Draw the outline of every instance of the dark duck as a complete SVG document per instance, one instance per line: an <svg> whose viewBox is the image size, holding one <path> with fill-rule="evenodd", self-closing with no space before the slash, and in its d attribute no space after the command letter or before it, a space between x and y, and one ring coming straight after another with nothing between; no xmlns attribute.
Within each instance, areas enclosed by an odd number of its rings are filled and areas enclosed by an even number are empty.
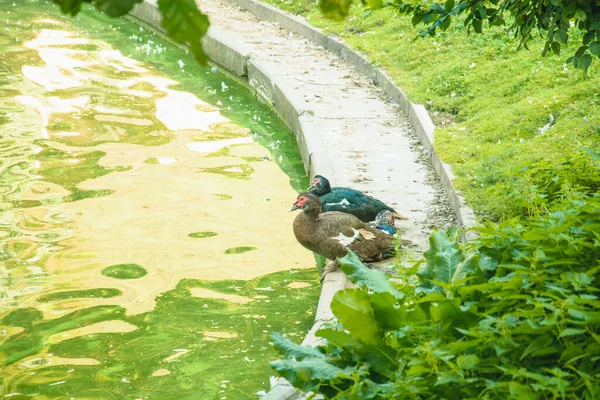
<svg viewBox="0 0 600 400"><path fill-rule="evenodd" d="M368 225L353 215L335 211L321 213L321 201L317 196L307 193L301 193L290 211L299 209L303 211L294 219L293 228L295 236L299 243L306 248L331 260L345 256L351 249L362 261L369 262L377 261L394 256L394 237ZM338 265L334 264L333 269Z"/></svg>
<svg viewBox="0 0 600 400"><path fill-rule="evenodd" d="M391 211L387 210L383 210L378 213L374 221L369 223L369 225L378 229L386 233L391 235L395 235L398 230L395 226L395 219L394 215Z"/></svg>
<svg viewBox="0 0 600 400"><path fill-rule="evenodd" d="M308 193L318 196L321 203L323 212L337 211L351 214L355 216L363 222L369 222L375 220L378 214L382 211L386 210L391 212L395 219L409 219L399 214L392 208L378 200L357 190L343 187L335 187L331 188L329 181L324 177L320 175L316 175L313 179Z"/></svg>

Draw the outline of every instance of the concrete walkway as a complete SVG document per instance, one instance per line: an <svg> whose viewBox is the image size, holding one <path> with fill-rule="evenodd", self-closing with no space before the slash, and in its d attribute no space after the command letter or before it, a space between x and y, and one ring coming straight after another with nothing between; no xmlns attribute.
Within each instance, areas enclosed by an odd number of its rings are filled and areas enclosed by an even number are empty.
<svg viewBox="0 0 600 400"><path fill-rule="evenodd" d="M454 224L454 214L430 167L406 115L384 95L382 91L348 65L329 52L283 29L277 24L260 20L253 15L226 1L214 0L202 0L198 5L210 18L213 31L218 30L232 42L244 47L249 54L253 64L263 64L265 70L275 74L275 79L284 84L287 98L301 111L299 117L319 133L322 141L321 150L327 152L331 168L320 168L319 171L330 171L327 177L337 186L348 186L365 192L385 202L410 219L399 223L403 238L413 242L417 252L427 249L428 236L433 228L442 228ZM251 84L260 92L261 84L251 80ZM262 93L269 100L270 93L266 90Z"/></svg>

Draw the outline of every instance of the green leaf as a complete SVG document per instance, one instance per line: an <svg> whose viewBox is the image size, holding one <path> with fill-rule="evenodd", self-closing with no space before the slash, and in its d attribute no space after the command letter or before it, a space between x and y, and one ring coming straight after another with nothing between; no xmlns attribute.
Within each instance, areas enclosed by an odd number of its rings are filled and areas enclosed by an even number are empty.
<svg viewBox="0 0 600 400"><path fill-rule="evenodd" d="M600 161L600 153L597 152L587 147L583 147L583 150L595 161Z"/></svg>
<svg viewBox="0 0 600 400"><path fill-rule="evenodd" d="M182 44L189 44L190 49L194 56L200 63L205 64L208 59L202 47L201 39L207 31L209 26L208 17L199 11L196 3L192 0L158 0L158 6L163 17L162 24L170 38Z"/></svg>
<svg viewBox="0 0 600 400"><path fill-rule="evenodd" d="M374 312L367 291L358 288L338 291L335 295L331 303L331 310L341 323L343 327L347 330L360 342L367 344L381 344L383 337L380 325L374 316Z"/></svg>
<svg viewBox="0 0 600 400"><path fill-rule="evenodd" d="M555 36L559 43L566 44L568 39L568 35L565 29L560 29L555 32Z"/></svg>
<svg viewBox="0 0 600 400"><path fill-rule="evenodd" d="M584 34L582 41L583 44L585 45L589 44L594 37L595 37L596 33L595 31L591 31Z"/></svg>
<svg viewBox="0 0 600 400"><path fill-rule="evenodd" d="M61 10L64 14L69 14L73 16L77 15L81 8L82 0L53 0L53 2L59 5Z"/></svg>
<svg viewBox="0 0 600 400"><path fill-rule="evenodd" d="M272 333L271 337L273 341L273 345L277 351L285 357L294 358L298 360L301 360L305 358L321 358L325 356L321 353L318 349L310 346L304 346L297 344L286 338L284 338L278 333Z"/></svg>
<svg viewBox="0 0 600 400"><path fill-rule="evenodd" d="M509 388L511 399L520 400L532 400L538 398L532 390L528 387L516 381L511 381L509 384Z"/></svg>
<svg viewBox="0 0 600 400"><path fill-rule="evenodd" d="M445 10L446 12L450 12L454 7L455 3L455 0L447 0L445 4Z"/></svg>
<svg viewBox="0 0 600 400"><path fill-rule="evenodd" d="M368 0L367 3L370 8L375 9L379 9L379 8L383 7L383 0Z"/></svg>
<svg viewBox="0 0 600 400"><path fill-rule="evenodd" d="M450 323L449 328L459 327L465 329L475 325L477 322L477 316L471 312L467 311L462 311L460 308L460 304L459 299L452 299L439 302L436 304L431 304L429 309L431 318L434 322Z"/></svg>
<svg viewBox="0 0 600 400"><path fill-rule="evenodd" d="M587 332L586 329L571 328L567 328L563 330L560 333L558 337L565 337L570 336L583 334Z"/></svg>
<svg viewBox="0 0 600 400"><path fill-rule="evenodd" d="M402 311L398 305L397 299L388 292L383 292L381 293L374 293L370 295L370 299L374 312L375 317L382 327L384 329L397 329L401 327L403 322Z"/></svg>
<svg viewBox="0 0 600 400"><path fill-rule="evenodd" d="M591 43L590 42L589 49L590 53L596 56L600 56L600 41L595 41Z"/></svg>
<svg viewBox="0 0 600 400"><path fill-rule="evenodd" d="M438 374L438 378L435 382L434 386L447 385L445 384L453 383L457 383L458 379L456 375L450 372L444 371L440 371Z"/></svg>
<svg viewBox="0 0 600 400"><path fill-rule="evenodd" d="M348 367L344 369L334 366L321 359L311 359L299 361L293 360L283 360L279 359L269 363L272 368L281 376L288 380L294 386L304 391L312 391L317 389L320 385L321 381L330 381L339 378L344 378L349 379L354 369Z"/></svg>
<svg viewBox="0 0 600 400"><path fill-rule="evenodd" d="M392 376L398 364L397 358L395 352L391 349L382 345L364 345L355 349L355 353L359 356L361 360L369 364L372 370L378 373Z"/></svg>
<svg viewBox="0 0 600 400"><path fill-rule="evenodd" d="M406 373L407 376L416 376L426 374L428 375L432 372L430 368L421 364L417 364L410 367L408 371Z"/></svg>
<svg viewBox="0 0 600 400"><path fill-rule="evenodd" d="M426 14L419 13L415 13L412 17L411 22L413 26L415 26L420 23L423 19L425 15Z"/></svg>
<svg viewBox="0 0 600 400"><path fill-rule="evenodd" d="M385 273L372 269L367 268L353 252L348 252L348 254L342 258L338 259L341 265L342 270L353 283L361 287L366 287L371 291L376 293L383 292L388 292L398 299L402 299L405 296L390 284Z"/></svg>
<svg viewBox="0 0 600 400"><path fill-rule="evenodd" d="M580 21L584 21L587 19L587 15L586 12L580 9L577 9L574 14L575 18L576 19Z"/></svg>
<svg viewBox="0 0 600 400"><path fill-rule="evenodd" d="M319 6L321 11L325 17L335 20L342 20L347 17L352 1L350 0L320 0Z"/></svg>
<svg viewBox="0 0 600 400"><path fill-rule="evenodd" d="M560 50L561 48L560 43L556 42L552 42L551 47L552 50L555 55L560 55Z"/></svg>
<svg viewBox="0 0 600 400"><path fill-rule="evenodd" d="M144 0L94 0L93 3L96 8L101 11L105 13L111 17L119 17L124 15L130 12L136 4L140 3Z"/></svg>
<svg viewBox="0 0 600 400"><path fill-rule="evenodd" d="M429 239L430 248L424 253L424 255L427 261L425 268L417 273L423 278L432 279L434 271L434 267L436 266L437 262L436 256L447 251L449 249L454 249L458 250L457 244L459 231L456 229L449 229L445 231L434 232Z"/></svg>
<svg viewBox="0 0 600 400"><path fill-rule="evenodd" d="M482 24L481 20L475 19L474 18L471 22L472 25L475 32L478 33L482 33Z"/></svg>
<svg viewBox="0 0 600 400"><path fill-rule="evenodd" d="M592 61L592 58L590 54L584 54L579 60L579 68L583 70L586 74Z"/></svg>
<svg viewBox="0 0 600 400"><path fill-rule="evenodd" d="M332 328L324 328L319 330L315 334L315 336L323 338L327 340L330 344L334 345L339 348L350 347L355 346L359 344L351 335L343 331L331 329Z"/></svg>
<svg viewBox="0 0 600 400"><path fill-rule="evenodd" d="M456 363L458 367L459 368L465 370L473 370L477 368L480 362L480 358L478 356L474 355L463 355L465 356L461 356L457 357Z"/></svg>
<svg viewBox="0 0 600 400"><path fill-rule="evenodd" d="M547 335L538 336L534 341L532 341L524 351L520 358L522 360L534 352L547 347L551 345L553 341L551 337Z"/></svg>

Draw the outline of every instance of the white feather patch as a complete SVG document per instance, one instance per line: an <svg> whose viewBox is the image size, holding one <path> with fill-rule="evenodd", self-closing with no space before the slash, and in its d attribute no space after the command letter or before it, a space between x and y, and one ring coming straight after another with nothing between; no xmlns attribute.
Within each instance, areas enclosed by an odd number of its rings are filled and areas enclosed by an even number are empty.
<svg viewBox="0 0 600 400"><path fill-rule="evenodd" d="M375 238L375 235L371 232L365 229L359 229L359 233L367 240L370 240Z"/></svg>
<svg viewBox="0 0 600 400"><path fill-rule="evenodd" d="M344 246L348 246L349 245L359 236L360 232L357 230L353 229L354 234L350 237L346 236L342 233L341 233L337 236L331 238L338 241L338 242Z"/></svg>
<svg viewBox="0 0 600 400"><path fill-rule="evenodd" d="M336 205L340 205L344 207L350 205L349 201L345 198L340 201L341 202L335 203L326 203L326 205L334 206Z"/></svg>

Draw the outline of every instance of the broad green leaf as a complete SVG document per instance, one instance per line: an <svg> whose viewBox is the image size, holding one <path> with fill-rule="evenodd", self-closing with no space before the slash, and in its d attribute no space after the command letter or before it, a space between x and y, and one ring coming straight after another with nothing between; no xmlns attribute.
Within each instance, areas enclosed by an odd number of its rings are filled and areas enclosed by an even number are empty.
<svg viewBox="0 0 600 400"><path fill-rule="evenodd" d="M335 294L331 304L331 310L341 323L343 327L351 333L357 341L364 343L377 345L381 343L383 336L381 328L378 322L374 316L374 312L369 298L369 294L363 289L355 288L357 289L347 289L339 291Z"/></svg>
<svg viewBox="0 0 600 400"><path fill-rule="evenodd" d="M539 398L529 387L522 384L516 381L511 381L509 384L509 388L511 399L520 400L531 400Z"/></svg>
<svg viewBox="0 0 600 400"><path fill-rule="evenodd" d="M559 43L566 44L568 39L568 35L566 31L564 29L560 29L555 32L555 37Z"/></svg>
<svg viewBox="0 0 600 400"><path fill-rule="evenodd" d="M354 284L367 288L373 292L388 292L398 299L402 299L404 295L391 285L386 276L383 272L367 268L360 260L357 255L352 252L348 252L348 254L342 258L338 259L341 265L341 269Z"/></svg>
<svg viewBox="0 0 600 400"><path fill-rule="evenodd" d="M284 338L278 333L272 333L271 337L273 341L273 345L278 352L284 356L290 358L292 357L298 360L301 360L305 358L321 358L325 356L321 353L318 349L310 346L304 346L297 344L286 338Z"/></svg>
<svg viewBox="0 0 600 400"><path fill-rule="evenodd" d="M451 300L445 300L437 303L437 307L435 304L431 304L429 309L431 317L434 322L451 322L451 327L459 327L465 329L475 325L477 322L477 316L471 312L467 311L461 311L459 299L453 299Z"/></svg>
<svg viewBox="0 0 600 400"><path fill-rule="evenodd" d="M406 373L407 376L415 376L427 374L427 375L431 373L431 368L421 364L417 364L410 367Z"/></svg>
<svg viewBox="0 0 600 400"><path fill-rule="evenodd" d="M53 0L53 2L59 5L61 10L64 14L69 14L73 16L77 15L81 8L82 2L82 0Z"/></svg>
<svg viewBox="0 0 600 400"><path fill-rule="evenodd" d="M202 48L201 39L207 31L209 26L208 17L200 12L196 4L193 0L158 0L158 6L163 17L162 21L162 25L166 30L169 37L182 44L189 44L191 52L198 61L205 64L208 59Z"/></svg>
<svg viewBox="0 0 600 400"><path fill-rule="evenodd" d="M590 53L596 56L600 56L600 41L595 41L591 43L590 42L589 49Z"/></svg>
<svg viewBox="0 0 600 400"><path fill-rule="evenodd" d="M351 335L343 331L331 329L332 328L326 328L318 330L315 334L315 336L320 337L326 339L329 343L334 345L339 348L342 348L351 346L355 346L359 344Z"/></svg>
<svg viewBox="0 0 600 400"><path fill-rule="evenodd" d="M470 354L471 355L466 355L457 357L456 364L458 368L465 370L473 370L477 368L480 362L480 358L476 355Z"/></svg>
<svg viewBox="0 0 600 400"><path fill-rule="evenodd" d="M435 292L422 297L417 300L418 303L423 303L432 302L443 301L447 299L442 292Z"/></svg>
<svg viewBox="0 0 600 400"><path fill-rule="evenodd" d="M577 9L575 12L575 19L579 20L580 21L584 21L587 19L587 15L586 12L580 9Z"/></svg>
<svg viewBox="0 0 600 400"><path fill-rule="evenodd" d="M579 58L579 68L583 70L586 74L589 67L591 65L592 59L591 55L587 54L585 54Z"/></svg>
<svg viewBox="0 0 600 400"><path fill-rule="evenodd" d="M383 292L379 293L374 293L370 295L370 299L374 312L375 317L383 329L397 329L401 327L403 322L402 311L398 304L397 299L388 292Z"/></svg>
<svg viewBox="0 0 600 400"><path fill-rule="evenodd" d="M281 376L288 380L294 386L304 391L312 391L317 389L322 381L330 381L339 378L344 378L349 379L355 370L351 368L342 369L328 363L322 359L310 359L299 361L284 359L280 359L269 363L272 368Z"/></svg>
<svg viewBox="0 0 600 400"><path fill-rule="evenodd" d="M445 10L446 12L450 12L453 9L455 4L455 0L446 0L445 6Z"/></svg>
<svg viewBox="0 0 600 400"><path fill-rule="evenodd" d="M382 374L389 375L393 374L398 364L396 353L391 348L381 345L365 345L357 348L355 352L360 358L363 361L369 364L371 369L376 372Z"/></svg>
<svg viewBox="0 0 600 400"><path fill-rule="evenodd" d="M435 263L433 270L432 280L450 284L449 286L455 286L463 280L468 274L475 269L474 255L465 260L461 250L456 247L452 247L434 255L433 259Z"/></svg>
<svg viewBox="0 0 600 400"><path fill-rule="evenodd" d="M347 17L352 1L350 0L320 0L319 6L322 13L325 17L336 20L342 20Z"/></svg>
<svg viewBox="0 0 600 400"><path fill-rule="evenodd" d="M94 0L93 3L96 8L101 11L105 13L111 17L119 17L124 15L130 12L136 4L140 3L144 0Z"/></svg>
<svg viewBox="0 0 600 400"><path fill-rule="evenodd" d="M453 373L448 372L444 371L440 371L437 375L438 375L438 379L435 381L435 385L433 386L439 386L451 383L455 383L459 382L457 376Z"/></svg>
<svg viewBox="0 0 600 400"><path fill-rule="evenodd" d="M460 230L454 229L447 229L449 230L435 232L430 236L429 241L430 247L424 254L427 261L425 268L417 273L422 277L426 279L432 279L432 278L436 264L436 256L447 251L448 249L457 248L458 234Z"/></svg>

